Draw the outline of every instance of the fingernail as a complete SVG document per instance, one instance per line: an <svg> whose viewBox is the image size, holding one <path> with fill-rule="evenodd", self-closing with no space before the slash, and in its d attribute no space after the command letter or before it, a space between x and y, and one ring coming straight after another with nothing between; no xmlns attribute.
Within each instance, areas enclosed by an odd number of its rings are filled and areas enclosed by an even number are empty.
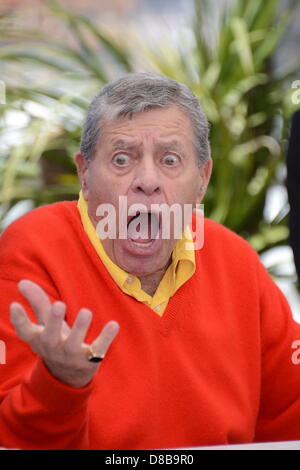
<svg viewBox="0 0 300 470"><path fill-rule="evenodd" d="M119 331L120 327L119 323L113 320L111 320L108 325L108 328L112 331L117 331L115 332Z"/></svg>
<svg viewBox="0 0 300 470"><path fill-rule="evenodd" d="M66 306L63 302L59 301L56 301L53 305L52 311L53 315L60 317L60 316L64 316L66 311Z"/></svg>
<svg viewBox="0 0 300 470"><path fill-rule="evenodd" d="M88 309L84 308L79 312L78 319L78 324L82 326L84 326L90 322L91 322L92 316L92 312Z"/></svg>
<svg viewBox="0 0 300 470"><path fill-rule="evenodd" d="M15 304L11 304L10 308L11 320L14 324L16 323L20 323L22 321L22 317L20 315L18 305Z"/></svg>
<svg viewBox="0 0 300 470"><path fill-rule="evenodd" d="M15 323L18 321L18 315L16 311L11 308L10 312L11 320L14 324Z"/></svg>
<svg viewBox="0 0 300 470"><path fill-rule="evenodd" d="M21 280L20 282L19 280L18 287L21 293L23 293L24 289L26 289L26 280Z"/></svg>

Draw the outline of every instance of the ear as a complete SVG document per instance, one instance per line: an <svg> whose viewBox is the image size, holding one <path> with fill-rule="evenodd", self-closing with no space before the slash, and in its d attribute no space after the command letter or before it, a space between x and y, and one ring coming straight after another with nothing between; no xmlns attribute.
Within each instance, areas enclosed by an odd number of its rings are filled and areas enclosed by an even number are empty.
<svg viewBox="0 0 300 470"><path fill-rule="evenodd" d="M199 168L200 176L201 179L200 186L197 196L197 204L201 203L206 193L207 188L209 183L212 171L213 166L213 162L211 158L206 162L206 163Z"/></svg>
<svg viewBox="0 0 300 470"><path fill-rule="evenodd" d="M79 179L82 192L83 196L85 200L88 200L88 192L87 175L89 164L88 160L79 152L77 152L74 156L74 161L76 165L78 177Z"/></svg>

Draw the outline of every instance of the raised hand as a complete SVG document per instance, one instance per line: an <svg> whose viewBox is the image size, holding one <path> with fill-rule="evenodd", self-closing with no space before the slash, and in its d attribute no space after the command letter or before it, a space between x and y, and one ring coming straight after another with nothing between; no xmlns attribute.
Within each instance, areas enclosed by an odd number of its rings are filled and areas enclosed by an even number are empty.
<svg viewBox="0 0 300 470"><path fill-rule="evenodd" d="M98 370L101 363L89 362L88 357L92 349L93 353L100 357L104 357L108 349L118 333L120 325L114 321L109 321L91 345L84 343L85 336L91 323L93 314L89 309L81 308L71 329L64 320L67 305L60 301L51 303L47 295L41 287L32 281L22 280L18 286L20 291L29 302L36 316L38 324L31 321L28 317L24 308L20 303L14 302L10 305L11 321L15 328L17 335L31 346L32 350L40 356L53 376L64 383L77 388L83 387L89 383Z"/></svg>

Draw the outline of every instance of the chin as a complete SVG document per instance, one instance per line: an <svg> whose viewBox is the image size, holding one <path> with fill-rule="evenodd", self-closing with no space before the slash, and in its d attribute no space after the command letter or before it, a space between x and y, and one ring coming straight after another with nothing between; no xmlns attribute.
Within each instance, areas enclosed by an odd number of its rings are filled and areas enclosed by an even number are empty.
<svg viewBox="0 0 300 470"><path fill-rule="evenodd" d="M135 276L139 277L143 277L148 276L154 274L164 268L162 267L164 266L157 265L157 262L153 263L153 264L148 261L144 262L140 260L135 261L137 262L133 262L131 261L130 263L126 262L122 263L122 267L119 263L119 265L122 269Z"/></svg>

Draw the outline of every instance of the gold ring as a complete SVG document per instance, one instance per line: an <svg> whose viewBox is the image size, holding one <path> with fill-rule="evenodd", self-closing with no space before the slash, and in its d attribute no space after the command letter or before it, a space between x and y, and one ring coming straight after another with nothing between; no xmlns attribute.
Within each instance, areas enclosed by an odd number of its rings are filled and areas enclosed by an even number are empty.
<svg viewBox="0 0 300 470"><path fill-rule="evenodd" d="M97 355L93 350L91 346L88 348L88 361L95 363L97 363L101 362L104 358L104 356Z"/></svg>

